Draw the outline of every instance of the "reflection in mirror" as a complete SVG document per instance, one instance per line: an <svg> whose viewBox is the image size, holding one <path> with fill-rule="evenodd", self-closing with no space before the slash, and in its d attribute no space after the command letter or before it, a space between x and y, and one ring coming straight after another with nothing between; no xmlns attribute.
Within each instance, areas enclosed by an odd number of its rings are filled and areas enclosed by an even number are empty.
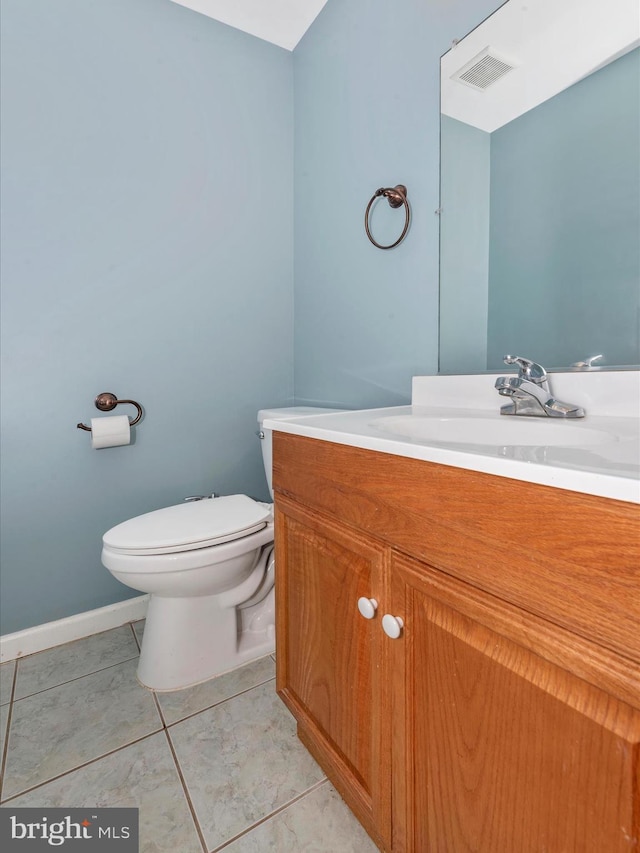
<svg viewBox="0 0 640 853"><path fill-rule="evenodd" d="M634 0L510 0L441 58L441 107L440 373L468 373L501 369L504 353L524 354L549 368L565 368L601 354L593 368L640 365L640 8Z"/></svg>

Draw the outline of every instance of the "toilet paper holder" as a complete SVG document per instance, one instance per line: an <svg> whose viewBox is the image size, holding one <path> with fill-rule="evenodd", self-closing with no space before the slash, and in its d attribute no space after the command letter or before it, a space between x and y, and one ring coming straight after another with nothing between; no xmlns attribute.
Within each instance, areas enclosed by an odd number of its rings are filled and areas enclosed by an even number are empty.
<svg viewBox="0 0 640 853"><path fill-rule="evenodd" d="M103 392L96 397L94 402L97 409L101 411L110 411L120 404L130 404L136 407L137 411L137 416L130 420L130 426L134 426L141 420L143 412L142 408L138 402L130 399L125 399L119 400L114 394L107 392ZM91 428L82 423L78 423L76 428L91 432Z"/></svg>

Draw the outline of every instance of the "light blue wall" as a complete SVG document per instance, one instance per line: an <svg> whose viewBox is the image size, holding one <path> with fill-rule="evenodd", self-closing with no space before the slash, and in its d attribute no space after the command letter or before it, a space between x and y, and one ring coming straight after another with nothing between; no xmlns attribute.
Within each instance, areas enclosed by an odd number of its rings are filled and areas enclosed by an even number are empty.
<svg viewBox="0 0 640 853"><path fill-rule="evenodd" d="M492 0L330 0L293 55L162 0L3 0L4 335L2 632L8 632L110 603L131 595L99 563L99 542L104 529L129 516L208 490L266 495L258 448L253 435L255 410L263 405L287 404L293 395L293 330L295 326L296 401L362 406L403 403L409 399L411 375L437 371L438 275L439 56L498 5ZM93 396L107 390L140 400L147 410L133 446L94 452L74 424L94 416ZM364 208L376 187L407 184L414 220L405 243L387 253L374 248L363 233ZM378 205L372 222L378 240L394 239L401 214ZM295 324L292 304L293 210L295 214ZM292 105L296 116L294 159Z"/></svg>
<svg viewBox="0 0 640 853"><path fill-rule="evenodd" d="M637 246L640 226L640 50L635 50L491 134L491 228L488 368L500 367L505 352L532 353L548 367L567 365L602 352L608 365L640 363L640 253Z"/></svg>
<svg viewBox="0 0 640 853"><path fill-rule="evenodd" d="M295 386L297 400L360 407L402 404L409 400L412 375L438 372L438 217L433 213L439 207L439 60L454 38L460 38L497 7L495 0L405 0L330 0L294 52L295 118ZM377 187L406 184L414 218L407 238L396 250L380 251L367 242L363 222L366 204ZM382 218L383 210L373 223L376 239L386 241L402 230L402 212Z"/></svg>
<svg viewBox="0 0 640 853"><path fill-rule="evenodd" d="M254 416L259 407L292 402L293 62L290 53L163 0L2 0L3 333L2 434L2 633L6 633L111 603L136 593L117 583L100 564L100 542L103 531L127 517L181 500L186 494L235 491L267 497ZM139 400L147 412L132 446L95 451L76 424L97 415L92 399L103 390Z"/></svg>
<svg viewBox="0 0 640 853"><path fill-rule="evenodd" d="M443 373L463 373L470 369L484 369L487 357L487 324L489 289L490 167L491 134L442 114L441 123L441 199L440 266L440 334L439 371Z"/></svg>

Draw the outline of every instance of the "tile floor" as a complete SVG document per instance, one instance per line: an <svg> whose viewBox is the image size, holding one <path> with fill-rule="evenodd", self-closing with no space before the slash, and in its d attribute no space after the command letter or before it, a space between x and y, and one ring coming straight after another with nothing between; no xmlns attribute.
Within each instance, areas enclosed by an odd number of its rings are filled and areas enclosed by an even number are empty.
<svg viewBox="0 0 640 853"><path fill-rule="evenodd" d="M210 853L221 850L227 853L373 853L377 850L314 761L297 739L294 720L275 694L275 664L269 656L194 688L170 693L154 693L140 686L135 676L143 623L134 623L0 665L0 725L2 765L0 799L3 805L39 807L139 807L140 853Z"/></svg>

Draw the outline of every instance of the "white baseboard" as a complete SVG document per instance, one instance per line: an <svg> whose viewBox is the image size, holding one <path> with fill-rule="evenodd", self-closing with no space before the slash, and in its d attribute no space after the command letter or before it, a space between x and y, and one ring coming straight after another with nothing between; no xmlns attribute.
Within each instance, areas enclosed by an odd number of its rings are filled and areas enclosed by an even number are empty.
<svg viewBox="0 0 640 853"><path fill-rule="evenodd" d="M142 595L127 600L13 633L0 636L0 662L9 661L119 626L145 617L148 603L149 595Z"/></svg>

